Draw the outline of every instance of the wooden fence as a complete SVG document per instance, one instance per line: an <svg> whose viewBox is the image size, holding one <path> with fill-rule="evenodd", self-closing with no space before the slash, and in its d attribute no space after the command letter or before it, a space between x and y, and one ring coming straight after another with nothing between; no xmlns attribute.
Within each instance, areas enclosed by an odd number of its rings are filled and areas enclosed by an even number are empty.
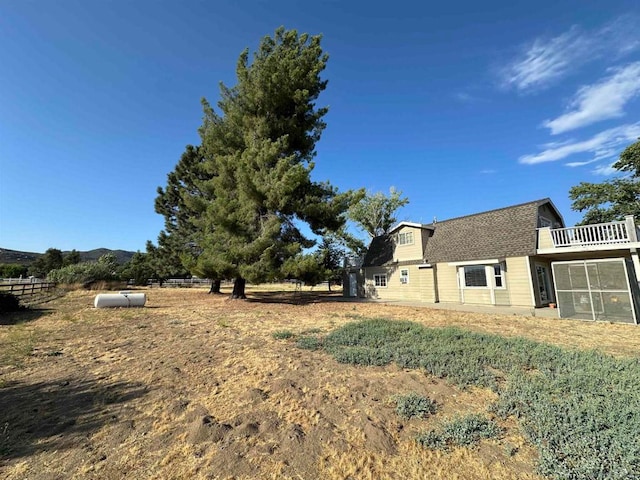
<svg viewBox="0 0 640 480"><path fill-rule="evenodd" d="M0 292L13 294L15 296L19 297L28 296L49 291L54 288L55 288L56 284L52 282L18 282L8 282L6 283L0 282Z"/></svg>

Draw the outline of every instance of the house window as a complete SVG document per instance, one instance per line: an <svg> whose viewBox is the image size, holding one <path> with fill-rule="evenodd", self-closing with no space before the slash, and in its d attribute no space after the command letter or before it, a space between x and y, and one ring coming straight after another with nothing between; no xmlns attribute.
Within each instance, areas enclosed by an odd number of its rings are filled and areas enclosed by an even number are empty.
<svg viewBox="0 0 640 480"><path fill-rule="evenodd" d="M377 287L386 287L387 285L387 275L385 274L375 274L374 277L374 285Z"/></svg>
<svg viewBox="0 0 640 480"><path fill-rule="evenodd" d="M493 274L494 284L495 288L505 288L504 275L504 269L502 264L496 264L492 265L472 265L463 267L464 279L464 287L489 287L488 278L489 280Z"/></svg>
<svg viewBox="0 0 640 480"><path fill-rule="evenodd" d="M399 233L398 238L398 244L401 245L408 245L413 244L413 232L406 232L402 233Z"/></svg>
<svg viewBox="0 0 640 480"><path fill-rule="evenodd" d="M503 269L501 265L497 264L493 266L494 271L495 287L498 288L503 288L504 286L503 273Z"/></svg>
<svg viewBox="0 0 640 480"><path fill-rule="evenodd" d="M464 283L465 287L487 287L487 283L486 270L484 265L474 265L463 267L464 275Z"/></svg>
<svg viewBox="0 0 640 480"><path fill-rule="evenodd" d="M403 284L408 284L409 282L409 270L407 269L402 269L400 272L400 283Z"/></svg>
<svg viewBox="0 0 640 480"><path fill-rule="evenodd" d="M548 227L552 227L552 221L547 218L543 216L539 216L539 225L541 228Z"/></svg>

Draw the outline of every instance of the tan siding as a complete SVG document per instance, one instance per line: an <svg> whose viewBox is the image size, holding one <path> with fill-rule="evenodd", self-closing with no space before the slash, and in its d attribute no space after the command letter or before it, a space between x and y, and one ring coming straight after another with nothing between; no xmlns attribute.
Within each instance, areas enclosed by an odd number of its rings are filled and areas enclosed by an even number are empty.
<svg viewBox="0 0 640 480"><path fill-rule="evenodd" d="M384 267L367 267L365 270L365 286L364 284L365 296L367 298L379 298L384 295L388 287L376 287L374 281L374 275L379 274L387 274L387 285L389 282L389 275Z"/></svg>
<svg viewBox="0 0 640 480"><path fill-rule="evenodd" d="M551 231L550 227L546 227L538 230L538 244L537 248L540 249L554 248L553 239L552 241Z"/></svg>
<svg viewBox="0 0 640 480"><path fill-rule="evenodd" d="M365 289L368 293L368 298L375 298L383 300L398 300L435 302L435 295L432 269L418 269L416 265L409 266L384 268L386 267L370 267L366 268L365 279ZM387 288L375 287L374 280L374 275L387 273ZM404 268L409 271L408 283L404 284L400 282L401 272Z"/></svg>
<svg viewBox="0 0 640 480"><path fill-rule="evenodd" d="M526 257L506 258L506 269L503 276L506 288L495 288L494 297L496 305L533 306L534 302L532 298L529 276L529 269ZM440 301L457 303L462 301L467 304L477 304L492 305L491 288L464 288L461 296L458 285L457 267L446 264L438 264L438 282Z"/></svg>
<svg viewBox="0 0 640 480"><path fill-rule="evenodd" d="M421 233L423 230L415 227L404 226L395 233L395 242L394 261L418 260L423 258L423 245ZM406 233L411 231L413 234L413 244L407 245L399 245L397 240L399 233Z"/></svg>
<svg viewBox="0 0 640 480"><path fill-rule="evenodd" d="M434 272L434 268L425 268L421 269L416 269L418 276L420 280L420 287L423 297L423 301L432 303L436 301L436 297Z"/></svg>
<svg viewBox="0 0 640 480"><path fill-rule="evenodd" d="M511 302L510 293L507 287L503 289L495 289L495 305L506 306L512 305L511 304Z"/></svg>
<svg viewBox="0 0 640 480"><path fill-rule="evenodd" d="M439 263L436 267L438 288L439 292L439 302L459 302L460 300L456 268L445 263Z"/></svg>
<svg viewBox="0 0 640 480"><path fill-rule="evenodd" d="M492 304L491 299L490 289L486 288L464 288L464 304L483 304L490 305Z"/></svg>
<svg viewBox="0 0 640 480"><path fill-rule="evenodd" d="M506 286L509 291L511 300L511 305L516 306L524 306L531 307L535 306L535 302L532 296L530 278L531 272L529 262L527 257L506 258Z"/></svg>

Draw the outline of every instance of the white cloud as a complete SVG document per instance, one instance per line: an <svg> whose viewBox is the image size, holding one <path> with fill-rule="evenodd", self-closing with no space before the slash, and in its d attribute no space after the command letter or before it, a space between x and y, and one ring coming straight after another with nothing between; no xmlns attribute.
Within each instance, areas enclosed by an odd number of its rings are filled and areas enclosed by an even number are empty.
<svg viewBox="0 0 640 480"><path fill-rule="evenodd" d="M539 37L521 48L521 53L500 71L503 86L514 88L522 92L544 88L585 64L605 55L616 58L640 49L640 29L637 28L638 18L630 15L617 18L596 31L584 31L578 26L573 26L566 32L554 37Z"/></svg>
<svg viewBox="0 0 640 480"><path fill-rule="evenodd" d="M624 125L603 131L587 140L561 144L556 147L548 148L537 154L531 154L520 157L519 162L525 164L535 164L561 160L575 154L584 153L589 153L593 154L595 160L599 160L613 157L631 142L636 140L640 135L640 122Z"/></svg>
<svg viewBox="0 0 640 480"><path fill-rule="evenodd" d="M595 168L592 172L593 173L597 175L608 176L609 176L617 172L617 170L613 168L613 164L617 163L616 162L612 162L612 163L606 165L602 165Z"/></svg>
<svg viewBox="0 0 640 480"><path fill-rule="evenodd" d="M572 167L573 168L590 164L595 162L599 160L597 159L593 159L591 160L585 161L569 162L564 165L570 167Z"/></svg>
<svg viewBox="0 0 640 480"><path fill-rule="evenodd" d="M580 88L570 103L570 111L552 120L544 121L543 126L549 128L554 135L558 134L591 124L601 120L624 116L624 106L632 99L640 94L640 62L634 62L622 68L615 69L613 74L598 83Z"/></svg>
<svg viewBox="0 0 640 480"><path fill-rule="evenodd" d="M541 87L564 75L571 66L578 62L583 63L587 58L587 54L594 41L582 33L577 27L572 27L569 31L554 38L549 39L539 38L535 40L526 49L521 56L504 69L503 78L505 85L512 86L521 91Z"/></svg>

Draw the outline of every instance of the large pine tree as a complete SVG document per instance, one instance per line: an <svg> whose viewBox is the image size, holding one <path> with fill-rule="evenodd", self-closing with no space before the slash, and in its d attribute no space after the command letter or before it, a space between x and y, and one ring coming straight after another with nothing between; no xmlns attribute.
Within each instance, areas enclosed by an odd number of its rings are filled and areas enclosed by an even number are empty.
<svg viewBox="0 0 640 480"><path fill-rule="evenodd" d="M221 98L218 104L219 114L204 100L204 120L200 131L207 172L216 172L203 185L203 190L215 193L206 198L206 210L198 220L199 244L203 251L197 262L224 278L235 278L233 298L245 298L244 287L247 280L254 283L282 278L283 263L314 244L300 230L301 222L306 223L314 233L319 234L340 228L344 224L346 211L354 197L351 192L341 194L328 183L313 182L310 175L314 167L315 145L326 125L322 120L328 109L316 107L315 102L328 83L319 76L325 68L328 57L320 45L321 38L282 28L276 30L274 37L265 36L250 63L248 49L241 54L237 64L237 84L231 88L221 85Z"/></svg>
<svg viewBox="0 0 640 480"><path fill-rule="evenodd" d="M166 188L158 187L154 210L165 217L165 229L158 235L158 247L148 244L147 251L153 259L159 272L175 274L186 269L203 277L212 279L212 287L210 293L220 293L220 280L217 272L198 267L198 258L202 250L198 247L199 232L196 220L205 210L207 198L211 198L212 192L205 191L206 183L213 175L205 169L202 148L188 144L174 170L167 177Z"/></svg>

